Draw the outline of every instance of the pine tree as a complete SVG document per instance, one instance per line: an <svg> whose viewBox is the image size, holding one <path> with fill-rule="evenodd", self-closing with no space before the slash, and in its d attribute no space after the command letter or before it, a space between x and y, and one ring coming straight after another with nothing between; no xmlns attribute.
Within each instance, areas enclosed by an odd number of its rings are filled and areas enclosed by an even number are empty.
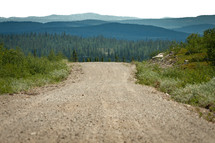
<svg viewBox="0 0 215 143"><path fill-rule="evenodd" d="M104 62L104 58L102 56L101 61L102 62Z"/></svg>
<svg viewBox="0 0 215 143"><path fill-rule="evenodd" d="M71 62L78 62L78 58L76 50L73 50L72 56L71 60L73 61Z"/></svg>
<svg viewBox="0 0 215 143"><path fill-rule="evenodd" d="M115 62L119 62L119 58L116 54L115 57Z"/></svg>
<svg viewBox="0 0 215 143"><path fill-rule="evenodd" d="M123 55L122 62L125 62L125 57Z"/></svg>
<svg viewBox="0 0 215 143"><path fill-rule="evenodd" d="M214 29L210 29L205 31L204 34L204 40L205 46L207 49L208 59L212 64L213 65L215 66L215 27Z"/></svg>
<svg viewBox="0 0 215 143"><path fill-rule="evenodd" d="M51 61L55 61L56 59L56 58L55 54L53 50L51 50L48 56L48 59Z"/></svg>
<svg viewBox="0 0 215 143"><path fill-rule="evenodd" d="M35 47L33 51L33 56L36 57L37 56Z"/></svg>

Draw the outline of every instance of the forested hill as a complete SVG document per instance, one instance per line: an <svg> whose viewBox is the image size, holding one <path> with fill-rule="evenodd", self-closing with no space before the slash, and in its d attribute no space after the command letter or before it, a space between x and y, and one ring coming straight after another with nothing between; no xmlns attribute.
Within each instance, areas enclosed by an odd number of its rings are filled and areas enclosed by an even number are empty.
<svg viewBox="0 0 215 143"><path fill-rule="evenodd" d="M87 20L89 21L69 22L52 22L48 23L26 22L4 22L0 23L0 33L5 34L12 34L29 33L33 32L40 33L61 33L66 32L64 33L68 34L85 37L92 37L101 35L108 38L113 38L127 40L135 40L154 39L171 40L184 41L188 35L187 33L179 32L159 27L142 25L132 24L110 23L108 23L103 21Z"/></svg>
<svg viewBox="0 0 215 143"><path fill-rule="evenodd" d="M183 27L173 29L173 30L187 33L194 33L203 34L203 32L207 29L211 29L215 28L215 24L200 24L198 25L191 25Z"/></svg>
<svg viewBox="0 0 215 143"><path fill-rule="evenodd" d="M121 21L121 23L137 24L144 25L151 25L165 28L170 29L172 29L184 27L194 25L210 24L215 25L215 15L201 15L203 16L192 17L176 18L172 18L154 19L143 19L125 20Z"/></svg>
<svg viewBox="0 0 215 143"><path fill-rule="evenodd" d="M8 49L12 48L14 49L18 47L27 55L32 54L36 56L48 56L51 51L53 51L57 54L64 54L67 58L71 59L74 51L77 53L78 61L88 61L86 60L95 61L101 60L106 61L127 61L136 60L141 61L150 57L150 54L154 52L162 51L168 48L172 42L165 40L145 40L137 41L119 40L112 38L106 38L102 36L86 38L80 38L82 37L68 35L64 33L60 34L36 33L32 33L28 34L0 34L0 43L4 43L4 47Z"/></svg>

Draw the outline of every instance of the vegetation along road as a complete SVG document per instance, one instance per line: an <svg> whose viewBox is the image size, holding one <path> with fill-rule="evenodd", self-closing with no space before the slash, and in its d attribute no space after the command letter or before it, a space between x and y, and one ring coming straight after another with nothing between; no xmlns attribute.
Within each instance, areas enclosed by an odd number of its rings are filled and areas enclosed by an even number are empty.
<svg viewBox="0 0 215 143"><path fill-rule="evenodd" d="M74 64L71 74L67 80L59 84L46 86L42 88L35 89L26 93L10 96L0 95L0 143L35 142L41 143L44 142L103 142L111 143L116 142L157 142L161 143L174 142L189 143L193 142L208 143L215 143L215 124L209 122L199 117L197 113L191 111L189 106L169 100L164 93L158 92L154 88L135 84L135 80L134 76L135 70L135 65L120 63L93 63L78 63Z"/></svg>

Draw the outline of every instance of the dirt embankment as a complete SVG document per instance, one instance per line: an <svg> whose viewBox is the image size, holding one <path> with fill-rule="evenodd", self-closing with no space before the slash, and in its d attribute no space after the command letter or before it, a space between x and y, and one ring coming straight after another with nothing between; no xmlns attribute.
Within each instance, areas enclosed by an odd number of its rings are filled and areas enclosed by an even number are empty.
<svg viewBox="0 0 215 143"><path fill-rule="evenodd" d="M48 86L44 88L40 88L35 90L38 94L33 96L23 94L11 96L7 95L0 96L0 143L35 142L94 142L151 142L168 143L179 142L184 143L188 142L215 143L215 124L207 122L207 121L198 117L198 114L189 110L182 104L166 99L164 94L157 91L153 88L135 84L135 80L133 74L135 67L129 64L117 63L78 63L73 66L73 71L68 79L59 85Z"/></svg>

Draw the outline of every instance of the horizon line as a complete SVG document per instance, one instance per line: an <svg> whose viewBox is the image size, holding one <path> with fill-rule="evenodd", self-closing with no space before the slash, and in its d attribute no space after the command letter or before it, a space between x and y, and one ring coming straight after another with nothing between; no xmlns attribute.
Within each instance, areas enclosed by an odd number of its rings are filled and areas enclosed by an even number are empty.
<svg viewBox="0 0 215 143"><path fill-rule="evenodd" d="M77 15L92 14L103 16L107 16L120 17L128 18L131 19L129 18L140 19L169 19L184 18L193 18L203 16L211 16L215 15L215 14L206 14L194 16L190 16L174 17L168 17L168 16L157 18L144 18L132 16L121 16L117 15L101 14L93 12L84 12L86 13L82 13L66 14L52 14L41 16L35 16L37 15L33 16L34 15L30 16L14 16L6 17L0 16L0 18L6 18L4 19L15 18L22 18L37 17L41 17L56 16L68 16Z"/></svg>

